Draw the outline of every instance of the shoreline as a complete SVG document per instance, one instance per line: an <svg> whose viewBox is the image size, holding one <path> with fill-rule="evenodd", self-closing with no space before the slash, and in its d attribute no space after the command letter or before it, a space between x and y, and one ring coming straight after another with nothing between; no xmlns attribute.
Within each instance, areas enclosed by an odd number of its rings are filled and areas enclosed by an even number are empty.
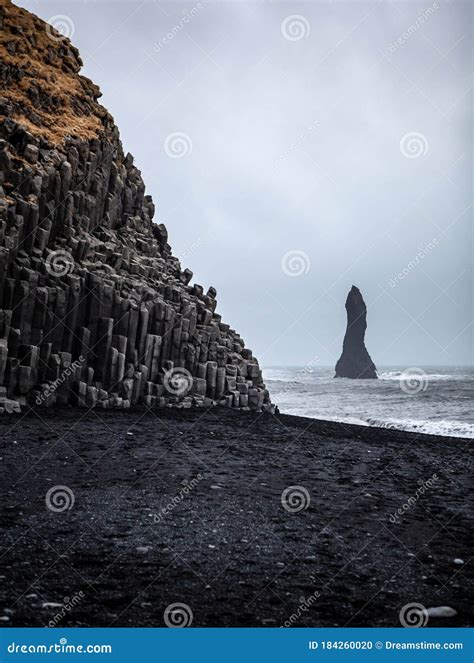
<svg viewBox="0 0 474 663"><path fill-rule="evenodd" d="M473 439L468 437L449 436L439 435L394 428L389 428L374 426L367 424L366 425L342 422L309 417L302 417L295 415L288 415L281 413L277 417L282 417L289 418L289 422L294 426L300 426L317 424L315 431L339 434L343 434L347 428L347 434L351 432L363 437L363 430L377 431L383 438L383 434L389 433L391 437L396 437L398 433L401 437L429 439L433 441L437 441L444 440L466 442L473 441ZM334 424L334 429L331 428Z"/></svg>
<svg viewBox="0 0 474 663"><path fill-rule="evenodd" d="M473 609L468 597L473 583L469 532L472 525L466 498L469 492L468 440L425 435L266 413L236 412L228 409L139 411L81 410L67 409L0 418L2 495L0 510L3 555L0 560L0 614L3 626L46 626L52 621L58 626L164 626L163 613L172 603L184 603L192 609L194 626L400 626L399 611L409 603L422 603L426 608L447 605L458 611L455 617L430 619L429 626L471 626L474 622ZM46 498L51 489L67 487L73 495L72 506L60 512L49 509ZM282 499L296 486L306 502L295 512L295 499ZM66 598L75 604L66 612Z"/></svg>
<svg viewBox="0 0 474 663"><path fill-rule="evenodd" d="M474 419L471 412L470 403L474 373L471 366L442 368L425 366L420 368L402 369L393 366L385 367L377 380L334 379L332 370L318 366L309 372L296 368L264 370L264 376L273 400L279 407L281 412L293 415L338 421L342 419L348 424L365 425L445 437L456 437L474 439Z"/></svg>

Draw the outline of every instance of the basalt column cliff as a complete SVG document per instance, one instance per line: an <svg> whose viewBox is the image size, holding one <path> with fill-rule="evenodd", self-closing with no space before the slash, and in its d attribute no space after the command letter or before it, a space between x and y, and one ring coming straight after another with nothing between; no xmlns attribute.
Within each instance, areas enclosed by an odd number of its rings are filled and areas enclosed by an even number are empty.
<svg viewBox="0 0 474 663"><path fill-rule="evenodd" d="M343 351L341 356L336 365L336 373L335 377L344 377L357 379L372 378L377 378L376 368L365 346L364 339L367 325L366 320L366 306L362 296L358 288L353 285L347 297L345 306L347 313L347 327L343 343Z"/></svg>
<svg viewBox="0 0 474 663"><path fill-rule="evenodd" d="M139 403L158 407L173 404L185 407L219 405L257 410L272 408L258 363L239 335L216 314L216 289L189 284L193 274L172 255L165 226L152 223L155 208L130 154L124 155L114 119L98 102L100 89L80 74L81 59L72 44L39 18L3 0L0 9L0 77L3 84L0 99L0 196L0 411L17 410L23 403L79 405L89 407L126 407Z"/></svg>

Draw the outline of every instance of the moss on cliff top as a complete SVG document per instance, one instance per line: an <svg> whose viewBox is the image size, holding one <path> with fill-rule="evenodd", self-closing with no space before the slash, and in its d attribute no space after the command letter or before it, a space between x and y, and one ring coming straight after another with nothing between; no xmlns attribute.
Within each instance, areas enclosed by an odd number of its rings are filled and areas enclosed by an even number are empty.
<svg viewBox="0 0 474 663"><path fill-rule="evenodd" d="M0 120L10 117L23 125L31 133L56 145L62 144L67 135L88 139L94 138L113 127L113 121L106 109L96 101L101 95L99 88L87 78L79 74L82 63L78 50L72 45L69 39L63 36L50 25L31 13L12 4L10 0L0 0L0 79L2 83L0 110Z"/></svg>

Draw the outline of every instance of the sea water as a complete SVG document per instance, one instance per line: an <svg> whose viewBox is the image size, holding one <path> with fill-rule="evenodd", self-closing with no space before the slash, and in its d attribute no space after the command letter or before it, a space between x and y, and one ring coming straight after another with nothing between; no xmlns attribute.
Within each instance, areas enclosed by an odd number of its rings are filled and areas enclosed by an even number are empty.
<svg viewBox="0 0 474 663"><path fill-rule="evenodd" d="M357 380L334 377L334 369L330 367L312 366L308 367L269 367L263 369L264 378L272 399L282 413L334 421L420 432L437 435L474 438L474 410L473 405L474 367L386 367L378 370L379 380Z"/></svg>

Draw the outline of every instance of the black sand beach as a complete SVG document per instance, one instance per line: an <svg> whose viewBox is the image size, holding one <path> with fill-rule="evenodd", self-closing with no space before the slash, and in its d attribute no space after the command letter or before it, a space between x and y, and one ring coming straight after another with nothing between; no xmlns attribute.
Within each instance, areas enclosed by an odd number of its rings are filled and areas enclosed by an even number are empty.
<svg viewBox="0 0 474 663"><path fill-rule="evenodd" d="M284 416L213 410L108 411L49 410L0 419L2 552L0 564L0 615L4 626L43 626L52 621L59 626L164 626L163 614L168 604L184 603L192 609L194 626L277 626L290 623L296 626L400 626L399 611L404 605L451 606L459 614L448 619L430 619L430 626L465 626L474 624L467 592L472 585L468 509L469 479L468 440L434 437ZM295 484L308 490L310 506L292 514L282 506L281 492ZM53 486L67 486L75 496L72 508L57 513L46 507L45 496ZM420 487L436 474L430 486L420 495ZM403 515L389 519L400 508Z"/></svg>

